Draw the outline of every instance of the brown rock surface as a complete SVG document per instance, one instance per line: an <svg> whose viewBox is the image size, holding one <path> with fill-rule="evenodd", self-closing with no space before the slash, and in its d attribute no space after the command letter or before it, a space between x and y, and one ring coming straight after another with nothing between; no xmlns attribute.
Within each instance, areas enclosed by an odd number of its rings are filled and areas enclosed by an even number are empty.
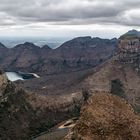
<svg viewBox="0 0 140 140"><path fill-rule="evenodd" d="M104 91L111 92L111 93L124 98L134 107L137 112L139 112L140 108L140 87L139 88L140 80L140 73L135 70L133 65L128 64L124 64L118 61L115 61L114 58L113 58L99 68L95 74L93 71L93 73L86 77L85 81L83 83L83 88L84 86L88 89L92 90L93 93L97 91Z"/></svg>
<svg viewBox="0 0 140 140"><path fill-rule="evenodd" d="M72 135L67 136L66 140L70 139L73 140L139 140L140 136L140 117L134 114L134 112L131 106L122 99L116 96L106 93L98 93L90 98L87 103L82 109L81 112L81 116L79 120L74 128L72 133L70 134Z"/></svg>

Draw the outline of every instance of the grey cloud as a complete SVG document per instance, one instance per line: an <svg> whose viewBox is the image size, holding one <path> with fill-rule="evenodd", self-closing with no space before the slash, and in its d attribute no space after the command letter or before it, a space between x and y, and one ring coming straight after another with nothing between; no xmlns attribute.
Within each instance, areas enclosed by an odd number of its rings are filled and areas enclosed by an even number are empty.
<svg viewBox="0 0 140 140"><path fill-rule="evenodd" d="M140 21L139 17L135 16L138 14L136 12L130 13L131 10L138 9L140 8L140 1L138 0L133 1L131 0L26 0L0 0L0 13L5 13L10 20L5 20L5 16L1 17L0 16L0 21L3 21L2 23L6 25L23 24L30 24L34 23L43 22L47 24L73 24L71 25L77 24L75 25L82 24L118 24L130 26L138 26L140 25Z"/></svg>

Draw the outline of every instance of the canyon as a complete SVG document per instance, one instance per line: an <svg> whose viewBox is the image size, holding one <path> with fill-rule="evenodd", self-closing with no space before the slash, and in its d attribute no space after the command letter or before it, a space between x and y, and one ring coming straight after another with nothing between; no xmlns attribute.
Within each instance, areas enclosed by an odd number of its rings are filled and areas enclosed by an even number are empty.
<svg viewBox="0 0 140 140"><path fill-rule="evenodd" d="M107 140L113 137L115 140L118 138L110 129L116 129L112 125L109 125L111 120L106 120L107 116L111 116L113 110L113 123L116 121L116 126L125 125L129 130L124 132L124 135L121 132L124 127L119 127L117 134L123 139L127 139L128 131L131 130L130 140L138 140L139 137L139 125L138 126L134 124L137 123L139 124L140 100L140 94L139 94L140 88L139 87L140 84L140 75L139 75L139 36L137 31L130 31L119 38L119 39L110 39L91 38L91 37L78 37L78 38L73 39L61 45L56 49L51 49L47 45L41 48L33 44L28 42L18 45L11 49L6 48L2 43L0 49L1 49L0 53L2 53L0 61L0 69L13 71L21 71L25 73L35 73L41 77L25 80L26 81L18 80L13 83L8 80L3 71L1 73L1 113L0 113L2 119L1 120L0 128L2 130L2 135L0 137L4 139L8 133L8 138L9 140L13 138L16 139L30 139L43 132L49 132L50 129L51 128L62 122L74 117L77 117L79 118L74 128L72 128L71 133L75 134L76 140L83 138L89 140L95 138L100 140L102 137L102 140L107 134L104 131L109 133ZM85 123L90 120L94 129L92 129L92 126L85 126ZM89 128L90 132L88 137L88 132L83 133L82 130ZM14 128L13 127L8 128L8 124L16 123L17 125L14 125ZM131 126L125 124L129 124L126 120L131 121L133 119ZM122 119L121 116L116 120L116 116L118 116L117 111L119 111L119 115L122 115ZM99 130L96 136L93 134L93 131ZM106 116L103 118L103 123L99 116ZM100 127L105 129L100 131L99 128ZM98 121L101 121L100 126L98 125ZM95 117L95 121L90 118ZM95 109L95 106L100 108ZM22 124L22 127L19 126L19 124ZM133 131L138 128L136 132ZM66 138L68 139L69 133ZM81 114L80 114L80 109L81 109ZM124 114L129 114L128 116ZM101 101L101 104L98 103ZM123 116L126 117L123 119ZM130 126L132 129L129 129ZM108 125L105 125L107 123ZM99 135L102 134L102 136Z"/></svg>

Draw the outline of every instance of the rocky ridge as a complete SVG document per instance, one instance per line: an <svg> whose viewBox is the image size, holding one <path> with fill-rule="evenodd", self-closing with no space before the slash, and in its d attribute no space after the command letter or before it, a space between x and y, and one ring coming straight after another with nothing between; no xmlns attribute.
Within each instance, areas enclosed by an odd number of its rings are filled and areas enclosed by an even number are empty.
<svg viewBox="0 0 140 140"><path fill-rule="evenodd" d="M20 44L18 45L13 48L9 49L1 45L0 49L3 49L3 51L0 51L0 56L2 56L0 60L0 67L6 71L20 71L37 73L44 74L51 74L69 72L94 67L109 58L113 53L116 47L117 41L117 39L111 39L113 40L96 38L86 37L80 37L71 40L63 44L59 47L55 49L50 48L46 45L41 48L37 46L32 43L26 42L24 44Z"/></svg>

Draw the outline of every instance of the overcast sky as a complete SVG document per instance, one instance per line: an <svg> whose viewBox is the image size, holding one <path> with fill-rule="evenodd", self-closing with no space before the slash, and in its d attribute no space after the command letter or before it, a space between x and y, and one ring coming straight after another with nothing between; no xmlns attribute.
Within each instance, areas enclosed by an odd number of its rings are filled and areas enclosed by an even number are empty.
<svg viewBox="0 0 140 140"><path fill-rule="evenodd" d="M0 36L41 36L64 37L70 37L90 35L93 36L97 36L105 38L119 37L123 33L131 29L139 29L140 25L140 0L0 0Z"/></svg>

